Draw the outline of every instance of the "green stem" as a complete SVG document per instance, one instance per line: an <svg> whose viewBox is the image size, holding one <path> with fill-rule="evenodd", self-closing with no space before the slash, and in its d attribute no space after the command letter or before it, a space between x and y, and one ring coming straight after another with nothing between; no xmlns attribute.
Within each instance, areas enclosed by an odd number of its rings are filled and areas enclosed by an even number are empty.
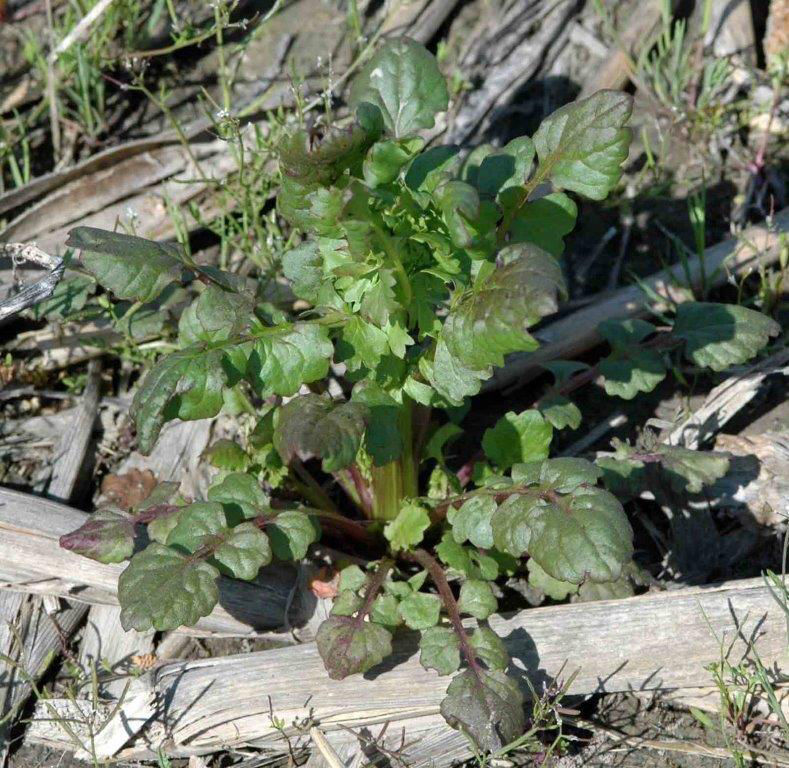
<svg viewBox="0 0 789 768"><path fill-rule="evenodd" d="M406 398L400 412L399 423L403 446L402 455L396 460L380 467L373 466L371 470L372 478L373 503L372 518L380 521L389 521L397 516L404 498L414 498L418 496L418 481L417 464L414 452L414 440L412 424L413 403Z"/></svg>

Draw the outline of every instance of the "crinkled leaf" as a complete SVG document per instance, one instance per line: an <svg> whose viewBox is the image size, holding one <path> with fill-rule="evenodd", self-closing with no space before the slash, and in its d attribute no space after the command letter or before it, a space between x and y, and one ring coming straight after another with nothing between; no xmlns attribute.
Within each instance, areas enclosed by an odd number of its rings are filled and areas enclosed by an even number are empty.
<svg viewBox="0 0 789 768"><path fill-rule="evenodd" d="M452 405L462 405L465 398L477 394L480 390L482 382L490 377L492 371L488 366L480 369L468 366L450 352L444 340L440 337L437 342L433 361L429 362L425 357L419 360L420 370L432 385L436 391Z"/></svg>
<svg viewBox="0 0 789 768"><path fill-rule="evenodd" d="M368 103L378 107L381 112L386 129L396 137L408 136L422 129L431 128L434 124L436 114L447 109L449 97L445 81L432 54L424 46L409 38L403 37L386 41L363 68L352 85L350 100L352 105Z"/></svg>
<svg viewBox="0 0 789 768"><path fill-rule="evenodd" d="M214 285L208 285L195 301L184 310L179 321L179 340L183 346L204 342L208 343L228 340L239 335L249 324L253 310L253 303L251 297L241 294L228 292Z"/></svg>
<svg viewBox="0 0 789 768"><path fill-rule="evenodd" d="M430 518L426 509L418 504L410 503L403 506L395 519L388 522L384 528L384 535L390 543L392 550L410 550L420 543L426 530L430 524Z"/></svg>
<svg viewBox="0 0 789 768"><path fill-rule="evenodd" d="M564 395L548 395L540 400L538 407L546 420L556 429L560 430L568 427L574 430L580 426L582 419L582 415L580 410L577 405Z"/></svg>
<svg viewBox="0 0 789 768"><path fill-rule="evenodd" d="M180 513L177 523L169 535L166 544L178 550L193 553L227 528L227 519L222 505L217 502L196 502L185 507Z"/></svg>
<svg viewBox="0 0 789 768"><path fill-rule="evenodd" d="M533 558L527 562L527 566L529 574L528 581L531 586L539 590L549 597L558 601L566 599L569 596L578 592L578 585L569 582L557 580L545 572Z"/></svg>
<svg viewBox="0 0 789 768"><path fill-rule="evenodd" d="M480 200L478 192L473 186L458 180L450 180L441 185L435 192L434 197L441 211L452 241L456 245L460 247L468 247L472 242L476 231L474 225L480 214Z"/></svg>
<svg viewBox="0 0 789 768"><path fill-rule="evenodd" d="M541 179L550 179L556 189L568 189L595 200L604 199L618 182L622 173L622 164L627 158L631 132L626 126L632 111L633 97L620 91L601 90L589 97L562 107L543 121L533 138L540 164L537 172Z"/></svg>
<svg viewBox="0 0 789 768"><path fill-rule="evenodd" d="M461 729L472 738L480 750L494 752L502 748L523 734L525 727L522 695L516 683L500 670L481 671L466 670L455 677L448 687L446 696L441 704L441 713L452 728Z"/></svg>
<svg viewBox="0 0 789 768"><path fill-rule="evenodd" d="M533 462L512 466L512 479L516 484L535 485L565 493L569 492L584 484L594 485L602 474L601 469L585 459L570 457L562 457L538 462Z"/></svg>
<svg viewBox="0 0 789 768"><path fill-rule="evenodd" d="M483 662L489 669L505 670L510 662L510 656L501 638L491 629L485 626L480 626L473 630L470 636L470 644L479 660Z"/></svg>
<svg viewBox="0 0 789 768"><path fill-rule="evenodd" d="M333 352L333 346L324 327L313 323L297 323L292 326L285 325L274 328L256 340L248 365L249 377L259 395L263 398L273 394L287 396L295 394L303 384L320 380L327 375Z"/></svg>
<svg viewBox="0 0 789 768"><path fill-rule="evenodd" d="M361 365L373 370L377 367L389 348L387 333L372 323L367 322L358 316L351 316L345 324L341 332L342 345L338 345L338 352L351 370L357 370Z"/></svg>
<svg viewBox="0 0 789 768"><path fill-rule="evenodd" d="M548 574L558 580L579 584L585 580L610 581L618 577L622 567L632 557L632 530L620 503L612 494L597 488L579 488L570 496L563 497L559 502L542 503L532 507L525 523L531 530L528 552Z"/></svg>
<svg viewBox="0 0 789 768"><path fill-rule="evenodd" d="M415 192L433 193L443 182L453 177L461 162L461 156L458 146L436 146L426 150L416 157L410 165L405 176L405 183L408 188Z"/></svg>
<svg viewBox="0 0 789 768"><path fill-rule="evenodd" d="M349 565L340 572L339 587L341 591L345 590L358 591L365 583L367 578L363 570L357 565Z"/></svg>
<svg viewBox="0 0 789 768"><path fill-rule="evenodd" d="M697 365L720 371L730 366L744 363L766 346L771 336L777 336L781 330L779 324L763 314L738 305L686 302L678 307L673 333L677 337L685 341L684 352L686 357Z"/></svg>
<svg viewBox="0 0 789 768"><path fill-rule="evenodd" d="M272 522L267 527L274 553L279 559L298 561L305 557L310 545L320 538L320 529L314 518L302 512L295 510L286 510L278 513Z"/></svg>
<svg viewBox="0 0 789 768"><path fill-rule="evenodd" d="M521 207L510 228L510 242L515 243L524 242L533 243L557 258L562 255L564 248L564 237L574 230L577 214L577 207L574 201L562 192L554 192L541 198L528 202Z"/></svg>
<svg viewBox="0 0 789 768"><path fill-rule="evenodd" d="M180 280L182 272L182 255L180 247L174 244L157 242L134 236L88 227L76 227L69 232L66 246L81 249L81 258L84 265L96 278L101 285L119 298L132 301L149 302L155 299L167 285Z"/></svg>
<svg viewBox="0 0 789 768"><path fill-rule="evenodd" d="M664 445L659 448L662 458L661 465L668 478L671 485L677 492L700 493L704 487L710 485L728 473L731 458L726 454L706 451L699 451L680 447Z"/></svg>
<svg viewBox="0 0 789 768"><path fill-rule="evenodd" d="M538 503L538 499L534 496L513 494L498 506L491 520L495 547L499 550L515 557L520 557L528 550L531 539L531 532L530 517L533 509Z"/></svg>
<svg viewBox="0 0 789 768"><path fill-rule="evenodd" d="M497 601L489 582L481 580L471 579L464 582L461 587L458 602L458 607L461 612L471 615L478 619L485 619L495 612L497 605Z"/></svg>
<svg viewBox="0 0 789 768"><path fill-rule="evenodd" d="M169 547L153 542L144 550L135 555L126 569L118 579L118 596L121 607L121 624L126 631L134 629L141 632L153 629L162 631L193 625L202 617L208 615L217 603L219 596L216 580L219 574L216 568L204 561L191 559Z"/></svg>
<svg viewBox="0 0 789 768"><path fill-rule="evenodd" d="M137 429L139 448L143 454L148 454L153 447L165 421L176 417L185 420L193 420L215 416L222 409L225 378L221 363L222 352L191 347L164 357L151 368L136 391L130 411Z"/></svg>
<svg viewBox="0 0 789 768"><path fill-rule="evenodd" d="M613 349L626 349L638 344L655 332L655 327L650 323L639 318L632 318L623 320L614 320L610 319L602 322L598 325L598 334L610 344Z"/></svg>
<svg viewBox="0 0 789 768"><path fill-rule="evenodd" d="M51 320L66 318L83 309L88 299L96 291L96 282L89 277L78 275L72 275L67 272L67 276L58 283L49 298L39 302L30 309L36 321L46 317Z"/></svg>
<svg viewBox="0 0 789 768"><path fill-rule="evenodd" d="M630 579L623 574L620 578L614 581L602 582L586 582L579 587L576 600L579 602L587 602L603 600L623 599L633 596L635 591Z"/></svg>
<svg viewBox="0 0 789 768"><path fill-rule="evenodd" d="M483 436L482 446L487 457L502 470L506 469L517 463L545 459L548 455L554 429L538 410L531 409L519 413L509 412L497 422L495 426L486 430Z"/></svg>
<svg viewBox="0 0 789 768"><path fill-rule="evenodd" d="M434 626L423 631L420 640L420 663L426 669L435 669L439 675L447 675L457 671L460 665L460 643L457 634L451 629L446 627Z"/></svg>
<svg viewBox="0 0 789 768"><path fill-rule="evenodd" d="M290 281L293 292L298 297L312 303L317 303L319 293L324 281L323 262L316 241L305 241L298 246L286 252L282 257L282 267L285 277Z"/></svg>
<svg viewBox="0 0 789 768"><path fill-rule="evenodd" d="M377 596L372 605L370 612L370 620L385 627L393 629L402 623L398 609L399 603L396 597L390 594L382 594Z"/></svg>
<svg viewBox="0 0 789 768"><path fill-rule="evenodd" d="M324 236L336 236L340 234L338 223L342 213L344 203L342 190L336 187L324 187L315 182L304 183L284 175L277 198L277 210L291 224L303 232Z"/></svg>
<svg viewBox="0 0 789 768"><path fill-rule="evenodd" d="M517 351L533 351L538 344L526 330L541 318L557 311L559 298L565 291L561 268L551 255L531 244L519 244L505 247L499 254L499 261L503 263L488 278L472 288L457 301L447 316L441 335L450 352L465 364L474 368L503 365L505 355Z"/></svg>
<svg viewBox="0 0 789 768"><path fill-rule="evenodd" d="M461 544L467 540L477 547L488 549L493 546L493 536L491 526L491 518L496 508L495 499L489 496L479 495L469 499L459 508L451 507L448 513L447 518L452 527L452 532L456 542Z"/></svg>
<svg viewBox="0 0 789 768"><path fill-rule="evenodd" d="M355 673L364 673L391 654L391 633L379 624L371 623L344 616L332 616L321 624L316 635L316 646L331 679L340 680Z"/></svg>
<svg viewBox="0 0 789 768"><path fill-rule="evenodd" d="M221 482L211 486L208 490L207 497L209 501L221 503L227 513L234 515L234 521L253 518L260 514L269 510L269 499L254 476L246 473L236 472L227 475Z"/></svg>
<svg viewBox="0 0 789 768"><path fill-rule="evenodd" d="M349 466L356 458L369 414L366 406L355 402L336 403L315 393L296 397L280 408L274 435L274 444L283 459L288 464L295 455L305 460L312 457L321 458L324 472L332 472Z"/></svg>
<svg viewBox="0 0 789 768"><path fill-rule="evenodd" d="M441 600L437 595L418 592L413 592L407 596L400 602L398 610L404 622L410 629L423 630L434 626L438 623L441 605Z"/></svg>
<svg viewBox="0 0 789 768"><path fill-rule="evenodd" d="M248 467L250 462L250 457L241 447L238 443L233 440L224 438L214 442L203 454L204 458L208 459L211 465L221 470L233 472L238 471L242 471Z"/></svg>
<svg viewBox="0 0 789 768"><path fill-rule="evenodd" d="M59 544L63 548L105 564L121 562L131 557L134 548L135 532L134 524L128 516L109 510L99 510L91 515L85 523L75 530L60 537Z"/></svg>
<svg viewBox="0 0 789 768"><path fill-rule="evenodd" d="M349 589L344 589L339 592L332 604L331 614L337 616L352 616L358 612L362 606L364 601L362 597L355 592Z"/></svg>

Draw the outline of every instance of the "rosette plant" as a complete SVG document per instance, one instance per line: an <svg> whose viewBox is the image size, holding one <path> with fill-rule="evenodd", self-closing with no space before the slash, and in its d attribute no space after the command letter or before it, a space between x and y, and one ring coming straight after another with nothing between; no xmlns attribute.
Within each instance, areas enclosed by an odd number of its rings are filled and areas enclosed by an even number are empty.
<svg viewBox="0 0 789 768"><path fill-rule="evenodd" d="M302 560L323 528L363 547L370 565L344 568L332 612L317 633L317 646L332 679L366 672L391 654L393 633L401 626L421 633L420 658L426 669L452 677L441 709L449 724L464 730L481 749L496 750L524 730L523 692L507 671L510 661L506 646L484 621L497 610L496 580L527 565L531 581L558 598L595 585L621 584L633 574L633 533L619 498L598 483L605 471L615 489L630 493L643 472L663 472L676 486L699 488L725 471L725 458L699 468L694 452L662 446L621 446L599 466L582 459L549 457L553 430L578 427L582 414L568 396L580 384L602 377L609 394L629 398L655 387L679 355L716 371L754 355L776 330L771 320L751 310L720 305L682 305L668 331L639 320L607 323L600 329L612 352L594 369L567 360L550 363L556 381L534 409L507 414L482 436L483 457L461 478L447 466L446 447L459 435L470 400L509 354L538 348L529 328L557 310L565 290L560 254L578 213L572 194L602 201L618 183L630 143L631 96L607 90L561 108L544 120L533 137L520 137L501 147L427 146L424 136L448 105L448 91L434 57L417 42L404 38L387 41L370 59L351 88L352 118L317 135L300 125L287 128L277 147L281 181L278 212L302 239L282 256L282 269L300 308L295 314L264 300L262 286L216 268L197 265L176 246L88 228L73 229L67 244L82 251L82 264L106 290L123 300L152 303L174 283L191 283L197 295L179 318L178 349L153 364L137 388L131 411L141 451L150 451L167 420L213 418L238 390L259 408L257 423L240 443L215 445L210 456L222 472L204 500L186 501L172 484L163 484L132 514L103 509L61 543L103 563L130 560L118 583L124 628L163 630L196 622L217 604L219 574L250 580L273 559ZM330 373L341 386L327 387Z"/></svg>

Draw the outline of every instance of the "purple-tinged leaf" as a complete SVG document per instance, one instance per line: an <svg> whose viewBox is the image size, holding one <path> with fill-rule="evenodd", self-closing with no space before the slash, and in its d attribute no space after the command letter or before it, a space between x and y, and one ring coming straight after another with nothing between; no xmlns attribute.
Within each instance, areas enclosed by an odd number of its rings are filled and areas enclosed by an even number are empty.
<svg viewBox="0 0 789 768"><path fill-rule="evenodd" d="M332 616L321 624L316 636L317 648L331 679L340 680L355 673L363 673L379 663L391 653L391 634L383 626L347 616Z"/></svg>
<svg viewBox="0 0 789 768"><path fill-rule="evenodd" d="M60 537L60 546L65 549L77 553L106 564L121 562L131 557L134 548L135 530L133 520L122 513L106 510L96 512L81 526L74 531Z"/></svg>

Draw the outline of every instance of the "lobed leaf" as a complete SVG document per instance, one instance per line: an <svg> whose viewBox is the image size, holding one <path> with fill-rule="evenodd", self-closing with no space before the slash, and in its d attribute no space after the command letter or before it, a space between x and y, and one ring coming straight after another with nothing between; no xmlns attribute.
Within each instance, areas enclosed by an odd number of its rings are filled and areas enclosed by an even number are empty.
<svg viewBox="0 0 789 768"><path fill-rule="evenodd" d="M457 671L460 665L460 642L456 633L448 627L435 626L422 631L420 645L420 663L426 669L435 669L439 675L447 675Z"/></svg>
<svg viewBox="0 0 789 768"><path fill-rule="evenodd" d="M521 207L510 228L510 243L532 243L558 259L564 251L564 237L574 230L577 216L577 206L570 197L561 192L553 192L543 197L528 202Z"/></svg>
<svg viewBox="0 0 789 768"><path fill-rule="evenodd" d="M779 324L765 315L738 305L686 302L678 307L673 334L685 342L684 353L687 358L697 365L720 371L730 366L744 363L766 346L771 336L777 336L781 330Z"/></svg>
<svg viewBox="0 0 789 768"><path fill-rule="evenodd" d="M160 243L135 236L88 227L76 227L69 232L66 246L81 249L81 261L103 287L121 299L146 303L156 299L164 288L171 283L180 281L183 267L181 247L168 243Z"/></svg>
<svg viewBox="0 0 789 768"><path fill-rule="evenodd" d="M320 528L314 518L297 510L286 510L278 513L271 523L267 527L271 540L271 544L274 554L281 560L299 561L305 557L310 545L320 538Z"/></svg>
<svg viewBox="0 0 789 768"><path fill-rule="evenodd" d="M559 297L565 293L564 282L559 265L551 255L527 242L505 247L497 257L503 265L468 291L454 304L446 318L441 337L445 342L449 351L464 364L473 368L482 369L492 365L503 366L505 355L517 351L533 351L538 345L526 329L543 317L557 311Z"/></svg>
<svg viewBox="0 0 789 768"><path fill-rule="evenodd" d="M459 508L451 507L447 515L448 522L451 524L453 537L457 543L461 544L468 540L476 547L487 549L493 547L493 535L491 525L491 518L496 508L496 500L489 496L479 495L469 499Z"/></svg>
<svg viewBox="0 0 789 768"><path fill-rule="evenodd" d="M324 472L332 472L349 466L356 458L369 414L366 406L353 402L337 403L315 394L307 394L293 399L280 408L273 439L275 447L287 464L296 456L306 460L312 457L321 459Z"/></svg>
<svg viewBox="0 0 789 768"><path fill-rule="evenodd" d="M481 620L488 618L497 609L497 601L489 582L475 579L469 579L462 584L458 601L458 609L462 612Z"/></svg>
<svg viewBox="0 0 789 768"><path fill-rule="evenodd" d="M363 673L378 664L392 652L391 643L391 633L381 625L345 616L331 616L322 623L316 635L316 646L331 679L340 680L352 674Z"/></svg>
<svg viewBox="0 0 789 768"><path fill-rule="evenodd" d="M412 592L401 601L398 608L401 618L410 629L423 630L435 626L439 620L441 605L441 600L437 595L419 592Z"/></svg>
<svg viewBox="0 0 789 768"><path fill-rule="evenodd" d="M216 580L219 574L216 568L204 561L191 559L169 547L153 543L133 557L125 571L120 575L118 583L118 596L121 607L121 623L126 632L134 629L141 632L152 629L163 631L193 625L202 617L208 615L217 603L219 596Z"/></svg>
<svg viewBox="0 0 789 768"><path fill-rule="evenodd" d="M229 292L215 285L208 285L195 301L184 310L179 321L179 340L183 346L203 342L209 343L227 340L238 335L249 325L253 312L253 303L250 296Z"/></svg>
<svg viewBox="0 0 789 768"><path fill-rule="evenodd" d="M447 110L449 97L445 81L434 57L422 45L407 37L389 40L382 45L363 68L352 85L350 99L351 105L372 104L380 110L386 129L397 138L411 135L420 130L433 127L437 113Z"/></svg>
<svg viewBox="0 0 789 768"><path fill-rule="evenodd" d="M632 132L625 127L631 115L633 100L629 95L619 91L601 90L589 97L562 107L543 121L533 138L540 164L537 173L541 179L550 179L556 189L568 189L595 200L604 199L618 182L622 172L622 165L627 157Z"/></svg>
<svg viewBox="0 0 789 768"><path fill-rule="evenodd" d="M547 458L553 434L553 428L538 410L530 409L520 413L508 412L493 427L486 430L482 440L482 446L487 457L503 471L517 463L534 461Z"/></svg>
<svg viewBox="0 0 789 768"><path fill-rule="evenodd" d="M478 660L482 662L490 669L504 670L509 666L510 657L502 639L488 626L478 626L470 636L470 644Z"/></svg>
<svg viewBox="0 0 789 768"><path fill-rule="evenodd" d="M430 518L426 509L418 504L408 503L403 505L395 518L386 524L384 528L384 534L393 550L406 550L414 548L422 541L423 535L430 525Z"/></svg>
<svg viewBox="0 0 789 768"><path fill-rule="evenodd" d="M105 564L122 562L131 557L134 548L135 528L133 520L119 512L108 510L100 510L93 513L85 523L75 530L60 537L59 545L63 548Z"/></svg>
<svg viewBox="0 0 789 768"><path fill-rule="evenodd" d="M523 697L516 683L499 670L481 670L477 672L469 669L456 676L449 685L446 696L441 704L441 713L451 726L462 730L472 738L480 750L495 752L521 736L526 727L523 709Z"/></svg>

